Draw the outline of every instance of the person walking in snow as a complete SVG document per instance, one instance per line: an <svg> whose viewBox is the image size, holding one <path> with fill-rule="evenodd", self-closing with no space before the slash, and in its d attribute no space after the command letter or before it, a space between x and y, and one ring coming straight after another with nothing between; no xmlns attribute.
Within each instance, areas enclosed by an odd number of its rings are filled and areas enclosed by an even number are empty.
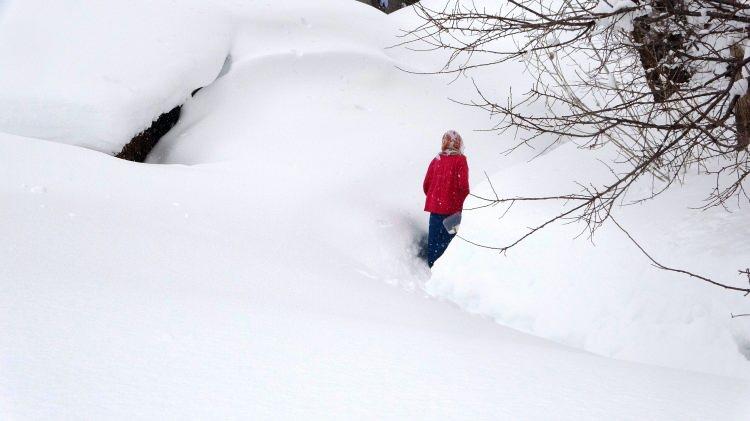
<svg viewBox="0 0 750 421"><path fill-rule="evenodd" d="M423 188L426 198L424 210L430 213L427 256L429 266L432 267L437 259L442 255L455 235L459 224L464 201L469 193L468 166L466 158L463 153L463 139L455 130L449 130L443 135L441 152L430 162L423 184Z"/></svg>

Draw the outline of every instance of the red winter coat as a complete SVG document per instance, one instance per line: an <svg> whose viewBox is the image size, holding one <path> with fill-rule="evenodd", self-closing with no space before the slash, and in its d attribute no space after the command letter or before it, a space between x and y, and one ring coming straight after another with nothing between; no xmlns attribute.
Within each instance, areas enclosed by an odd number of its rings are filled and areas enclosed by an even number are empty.
<svg viewBox="0 0 750 421"><path fill-rule="evenodd" d="M461 211L463 207L463 203L469 192L468 167L465 155L446 155L440 154L431 161L423 184L423 188L426 195L425 211L443 215L449 215Z"/></svg>

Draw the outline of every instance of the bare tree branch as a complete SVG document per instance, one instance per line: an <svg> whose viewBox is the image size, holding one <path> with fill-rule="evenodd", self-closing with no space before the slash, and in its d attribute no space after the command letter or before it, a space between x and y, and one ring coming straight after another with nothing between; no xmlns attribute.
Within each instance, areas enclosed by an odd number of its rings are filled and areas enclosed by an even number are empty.
<svg viewBox="0 0 750 421"><path fill-rule="evenodd" d="M654 258L635 239L614 217L610 217L610 219L627 237L652 263L656 267L662 270L678 273L721 287L728 290L743 292L745 296L750 295L750 287L746 288L738 287L715 281L709 278L686 270L669 267L662 264ZM744 272L740 271L741 275Z"/></svg>
<svg viewBox="0 0 750 421"><path fill-rule="evenodd" d="M491 4L492 11L468 1L452 0L439 10L420 4L414 8L423 21L418 27L404 32L401 45L419 51L441 50L449 53L444 65L431 73L469 76L478 69L515 61L523 62L534 83L522 98L510 94L503 102L492 99L475 84L476 98L461 103L487 112L497 120L491 129L501 133L514 132L517 142L508 149L509 153L522 146L541 147L540 155L561 142L575 141L582 152L610 145L620 153L618 159L607 163L614 180L598 185L579 185L581 191L552 197L500 197L488 177L494 197L473 196L483 203L472 210L508 203L504 215L514 204L537 201L561 201L561 212L531 228L523 235L506 245L483 247L504 252L556 222L584 222L590 235L611 218L613 209L623 204L630 189L641 180L650 180L651 193L630 201L636 203L655 198L674 185L685 183L687 169L694 169L715 181L701 207L727 207L731 200L750 205L748 190L750 179L750 107L750 52L743 49L750 44L750 4L743 0L634 0L628 3L596 0L510 0ZM747 295L748 288L734 287L691 272L660 265L628 234L655 266Z"/></svg>

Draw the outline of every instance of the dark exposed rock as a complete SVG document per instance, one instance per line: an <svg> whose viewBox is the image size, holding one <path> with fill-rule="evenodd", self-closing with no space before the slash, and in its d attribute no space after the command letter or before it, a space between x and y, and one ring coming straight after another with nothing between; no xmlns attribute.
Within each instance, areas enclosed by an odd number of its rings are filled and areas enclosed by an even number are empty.
<svg viewBox="0 0 750 421"><path fill-rule="evenodd" d="M121 152L116 155L117 158L138 162L144 162L150 152L161 138L172 128L177 124L181 113L182 106L178 106L170 111L161 115L153 122L151 126L136 136L127 144L123 148Z"/></svg>
<svg viewBox="0 0 750 421"><path fill-rule="evenodd" d="M136 136L127 144L123 148L115 157L137 162L144 162L148 155L160 139L176 125L180 118L182 105L174 108L170 111L161 115L154 121L150 127ZM216 79L217 80L225 75L231 70L233 62L231 55L227 55ZM191 92L191 97L194 96L205 87L199 87Z"/></svg>

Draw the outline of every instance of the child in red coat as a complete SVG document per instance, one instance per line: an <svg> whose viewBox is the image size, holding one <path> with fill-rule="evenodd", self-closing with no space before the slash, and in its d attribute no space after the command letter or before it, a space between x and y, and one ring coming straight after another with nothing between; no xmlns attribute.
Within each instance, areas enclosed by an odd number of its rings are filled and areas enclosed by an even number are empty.
<svg viewBox="0 0 750 421"><path fill-rule="evenodd" d="M453 129L444 134L442 141L442 150L432 161L429 166L423 184L423 188L426 195L425 211L430 212L430 217L427 254L428 258L428 264L431 268L434 263L444 252L455 235L455 229L460 221L460 214L465 199L469 193L468 166L466 158L463 154L463 142L461 136Z"/></svg>

